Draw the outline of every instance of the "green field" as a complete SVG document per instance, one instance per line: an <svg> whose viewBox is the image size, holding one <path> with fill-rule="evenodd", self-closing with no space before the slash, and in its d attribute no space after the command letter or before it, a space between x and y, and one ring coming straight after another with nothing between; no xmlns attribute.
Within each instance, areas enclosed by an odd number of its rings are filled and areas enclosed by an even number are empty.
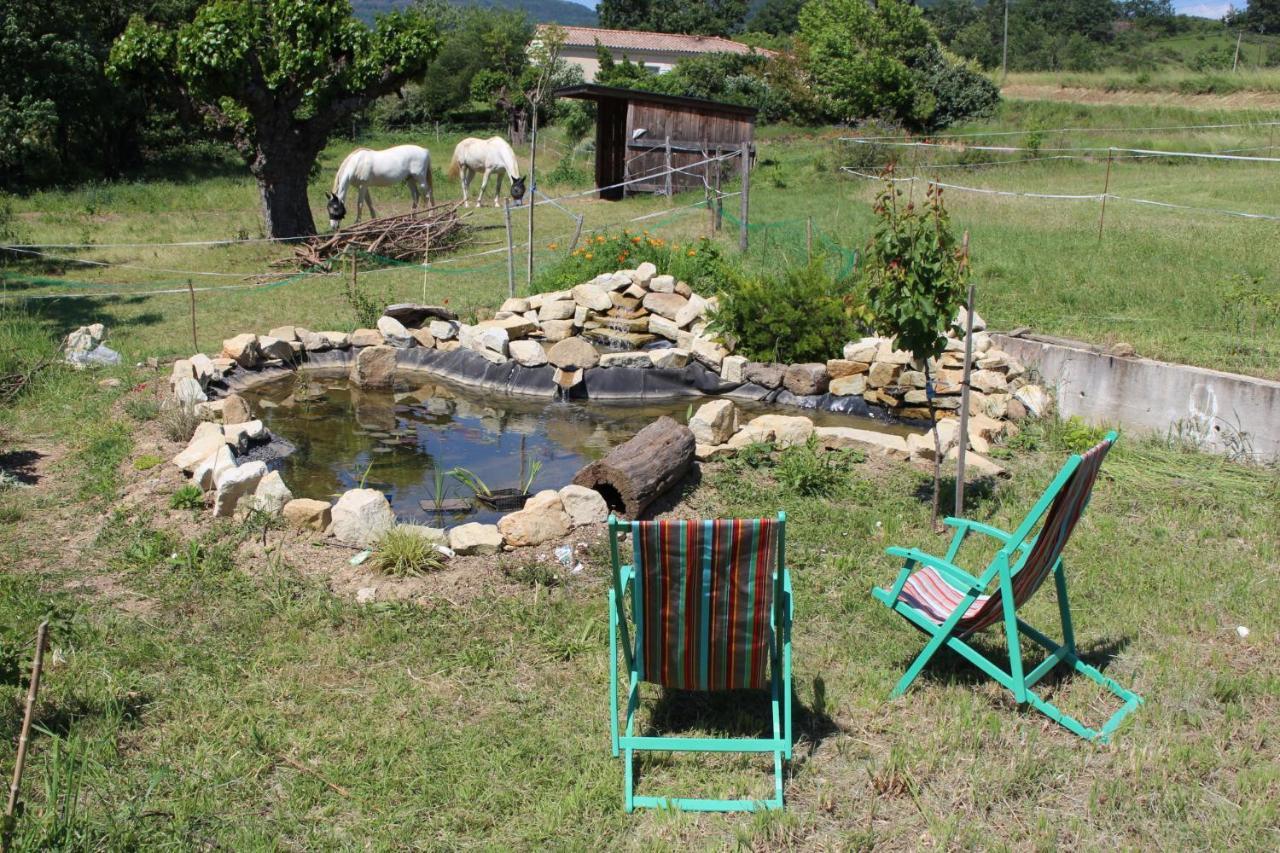
<svg viewBox="0 0 1280 853"><path fill-rule="evenodd" d="M903 700L886 698L923 641L868 594L897 573L884 546L944 547L929 529L929 475L906 464L847 460L829 487L803 495L786 474L805 460L709 463L681 491L670 516L789 513L788 548L796 588L795 671L800 738L787 783L787 812L757 817L622 813L622 766L608 755L606 557L599 535L584 535L583 572L567 575L539 550L464 560L428 578L400 581L352 570L346 552L255 520L213 526L205 514L167 507L183 479L166 463L180 445L163 437L154 402L169 373L127 364L191 351L187 278L195 281L199 347L212 351L230 333L294 322L316 328L353 328L356 320L334 277L312 276L269 287L250 280L288 252L265 244L110 248L102 244L259 237L253 184L226 169L198 179L123 182L13 198L10 228L21 242L97 244L6 266L0 325L0 376L55 356L56 337L82 322L105 321L127 365L98 373L46 366L0 415L5 482L0 487L0 545L10 565L0 576L0 768L11 768L32 635L41 618L51 618L53 642L26 776L17 850L445 848L454 849L1274 848L1280 844L1280 599L1280 481L1274 468L1246 467L1164 440L1121 437L1066 555L1078 641L1088 659L1147 700L1108 746L1088 745L1024 710L957 658L941 657ZM1097 203L946 192L954 222L971 233L980 311L991 324L1135 345L1142 354L1279 377L1276 222L1109 202L1100 243ZM895 155L889 147L855 151L838 130L765 129L752 182L749 267L769 271L804 261L806 218L815 222L815 247L841 263L868 238L874 184L840 171L847 164L873 169ZM1251 113L1010 103L996 121L954 129L1020 147L1135 147L1205 151L1270 145L1269 127L1169 133L1136 128L1245 121ZM1277 215L1274 164L1116 160L1109 189L1117 195ZM1033 422L994 452L1013 479L971 485L966 515L1001 526L1015 525L1070 451L1098 438L1081 425ZM897 175L935 173L958 185L1050 193L1100 193L1107 157L982 166L1020 153L898 150ZM730 757L657 759L642 765L642 790L706 796L766 794L770 762ZM585 197L564 202L594 229L631 225L682 242L706 231L707 211L648 197L610 204ZM467 313L496 306L506 295L505 258L492 255L432 267L425 294ZM648 693L653 723L684 734L756 724L757 696L707 706ZM1051 699L1095 725L1115 708L1084 678L1049 683ZM362 273L364 284L389 300L423 298L423 269L392 267ZM563 256L574 223L562 210L538 208L537 264ZM503 240L499 213L475 211L475 253ZM1026 610L1027 620L1056 637L1054 594L1045 589ZM317 205L346 143L330 145L312 195ZM456 139L397 135L393 141L424 140L441 161ZM404 193L374 192L385 213L408 209ZM356 605L356 587L377 585L377 603ZM553 134L539 161L554 167L561 141ZM720 238L730 255L737 236L730 220ZM994 657L1004 649L995 633L980 643Z"/></svg>

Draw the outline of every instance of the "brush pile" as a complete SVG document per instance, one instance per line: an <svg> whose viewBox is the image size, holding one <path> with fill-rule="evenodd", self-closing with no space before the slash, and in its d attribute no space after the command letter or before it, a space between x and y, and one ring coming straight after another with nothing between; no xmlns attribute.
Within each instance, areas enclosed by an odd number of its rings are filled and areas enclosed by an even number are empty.
<svg viewBox="0 0 1280 853"><path fill-rule="evenodd" d="M458 214L460 203L456 202L420 209L412 213L376 218L346 226L337 231L316 236L297 244L293 257L278 262L283 266L295 266L300 270L331 270L334 259L356 251L407 262L421 263L429 252L431 256L458 249L470 242L469 228Z"/></svg>

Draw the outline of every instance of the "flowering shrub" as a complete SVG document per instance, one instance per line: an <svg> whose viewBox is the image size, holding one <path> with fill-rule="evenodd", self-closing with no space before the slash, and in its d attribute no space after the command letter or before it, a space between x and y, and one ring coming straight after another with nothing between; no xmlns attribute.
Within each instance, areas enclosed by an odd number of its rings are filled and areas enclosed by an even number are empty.
<svg viewBox="0 0 1280 853"><path fill-rule="evenodd" d="M545 268L534 280L531 292L538 293L565 290L592 279L598 275L622 269L633 269L646 261L654 264L659 274L669 274L688 283L694 291L709 294L716 289L723 261L719 248L706 237L683 243L673 243L646 231L636 232L624 229L617 232L607 232L587 235L579 246L566 257ZM549 249L556 250L560 248L558 244L548 244Z"/></svg>

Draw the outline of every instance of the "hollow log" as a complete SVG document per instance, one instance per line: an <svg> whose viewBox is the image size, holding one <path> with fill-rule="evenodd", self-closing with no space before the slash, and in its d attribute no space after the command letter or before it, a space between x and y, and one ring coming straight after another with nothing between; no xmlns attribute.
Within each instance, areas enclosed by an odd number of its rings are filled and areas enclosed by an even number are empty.
<svg viewBox="0 0 1280 853"><path fill-rule="evenodd" d="M585 466L574 478L572 483L596 490L603 496L609 508L631 518L638 518L653 501L682 480L691 468L694 459L695 439L690 429L665 415L641 430L631 439L615 448L604 458Z"/></svg>

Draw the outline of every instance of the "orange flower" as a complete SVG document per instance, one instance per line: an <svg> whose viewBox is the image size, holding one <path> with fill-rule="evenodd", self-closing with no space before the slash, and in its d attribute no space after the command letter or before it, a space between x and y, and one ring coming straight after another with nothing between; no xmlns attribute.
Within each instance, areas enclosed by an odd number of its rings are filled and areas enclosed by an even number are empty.
<svg viewBox="0 0 1280 853"><path fill-rule="evenodd" d="M551 250L555 250L558 248L558 244L554 242L547 244L547 248Z"/></svg>
<svg viewBox="0 0 1280 853"><path fill-rule="evenodd" d="M596 239L597 244L598 243L602 243L606 242L606 237L603 235L599 235Z"/></svg>
<svg viewBox="0 0 1280 853"><path fill-rule="evenodd" d="M696 256L696 250L691 249L687 251L687 255L688 257L692 257Z"/></svg>
<svg viewBox="0 0 1280 853"><path fill-rule="evenodd" d="M638 236L631 237L631 243L638 245L642 242L642 237Z"/></svg>
<svg viewBox="0 0 1280 853"><path fill-rule="evenodd" d="M588 260L592 260L594 256L592 252L587 252L584 257Z"/></svg>

